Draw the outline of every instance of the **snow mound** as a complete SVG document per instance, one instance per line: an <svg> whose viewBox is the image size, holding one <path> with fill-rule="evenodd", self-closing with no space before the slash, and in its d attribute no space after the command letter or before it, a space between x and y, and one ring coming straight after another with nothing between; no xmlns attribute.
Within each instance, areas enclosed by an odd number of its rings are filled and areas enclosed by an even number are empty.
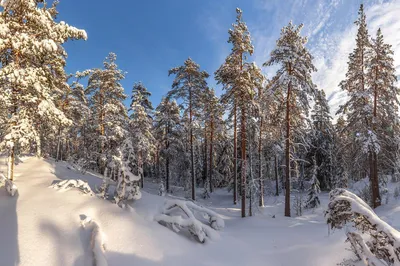
<svg viewBox="0 0 400 266"><path fill-rule="evenodd" d="M55 189L59 191L65 191L69 190L73 188L76 188L85 194L94 195L94 194L92 190L88 184L87 181L85 181L78 179L69 179L62 181L52 184L50 187Z"/></svg>
<svg viewBox="0 0 400 266"><path fill-rule="evenodd" d="M0 180L5 183L5 188L9 195L13 197L14 196L17 194L18 190L17 186L10 180L6 178L5 177L3 174L0 174Z"/></svg>
<svg viewBox="0 0 400 266"><path fill-rule="evenodd" d="M160 214L154 216L154 220L160 223L160 224L169 225L173 231L178 232L183 228L187 228L190 233L196 237L202 243L204 243L207 237L211 239L216 239L220 236L216 231L224 228L224 221L218 214L204 207L196 205L195 203L189 201L175 200L167 200ZM202 223L195 215L195 213L202 215L202 218L206 219L208 224ZM179 214L183 213L186 217L185 219Z"/></svg>
<svg viewBox="0 0 400 266"><path fill-rule="evenodd" d="M107 259L106 261L105 254L106 247L105 244L105 236L103 232L101 230L98 224L90 217L86 217L81 223L83 228L87 228L88 224L89 225L91 226L90 230L92 231L91 236L91 241L90 245L93 252L94 264L96 266L108 266Z"/></svg>

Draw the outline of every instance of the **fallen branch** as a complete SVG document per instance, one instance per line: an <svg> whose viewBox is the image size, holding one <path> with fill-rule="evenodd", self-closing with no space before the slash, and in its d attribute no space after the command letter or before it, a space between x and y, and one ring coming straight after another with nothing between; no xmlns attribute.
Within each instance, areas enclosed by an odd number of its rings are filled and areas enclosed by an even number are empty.
<svg viewBox="0 0 400 266"><path fill-rule="evenodd" d="M216 230L220 230L224 228L224 222L222 218L216 213L204 207L196 205L195 203L189 201L173 200L167 200L164 205L161 214L155 216L154 219L161 224L165 224L169 225L175 232L179 232L183 228L187 228L192 235L196 236L198 240L202 243L204 243L206 238L214 239L218 237ZM197 219L194 213L198 213L202 215L203 218L207 219L208 224L203 223ZM178 212L185 214L186 218L184 218ZM178 213L177 215L171 215L174 213Z"/></svg>
<svg viewBox="0 0 400 266"><path fill-rule="evenodd" d="M339 229L349 223L353 224L354 228L366 236L369 240L365 242L363 237L359 233L355 232L347 233L348 240L351 244L356 255L367 265L372 266L391 265L400 266L400 233L378 217L374 212L364 201L354 194L344 189L336 189L330 192L330 201L326 213L327 223L333 228Z"/></svg>
<svg viewBox="0 0 400 266"><path fill-rule="evenodd" d="M69 179L67 180L61 181L51 185L50 187L55 189L59 191L65 191L69 190L73 188L76 188L85 194L94 195L94 194L87 182L79 179L75 180L76 179Z"/></svg>

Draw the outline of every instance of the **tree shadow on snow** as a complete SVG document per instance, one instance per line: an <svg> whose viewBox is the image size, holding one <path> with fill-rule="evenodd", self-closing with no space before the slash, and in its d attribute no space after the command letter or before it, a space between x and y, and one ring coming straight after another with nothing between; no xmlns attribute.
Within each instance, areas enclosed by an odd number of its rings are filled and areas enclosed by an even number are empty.
<svg viewBox="0 0 400 266"><path fill-rule="evenodd" d="M69 166L66 162L56 162L52 159L46 159L46 161L54 167L54 169L50 169L50 172L56 176L59 180L75 179L80 179L88 182L88 184L92 190L92 191L96 191L96 188L100 187L102 183L102 179L89 173L83 174ZM54 184L56 180L55 180L51 183Z"/></svg>
<svg viewBox="0 0 400 266"><path fill-rule="evenodd" d="M19 265L20 261L19 247L18 238L18 226L17 207L18 193L13 197L9 196L4 188L0 188L0 264L3 265L12 266Z"/></svg>

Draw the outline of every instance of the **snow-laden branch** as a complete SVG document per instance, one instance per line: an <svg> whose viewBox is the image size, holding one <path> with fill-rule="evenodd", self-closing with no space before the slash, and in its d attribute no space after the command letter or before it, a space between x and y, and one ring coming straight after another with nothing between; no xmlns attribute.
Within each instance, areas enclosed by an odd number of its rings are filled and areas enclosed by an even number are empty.
<svg viewBox="0 0 400 266"><path fill-rule="evenodd" d="M76 188L85 194L94 195L94 193L88 184L87 181L85 181L78 179L77 180L73 179L66 179L68 180L64 180L51 185L49 187L53 188L59 191L65 191L69 190L73 188Z"/></svg>
<svg viewBox="0 0 400 266"><path fill-rule="evenodd" d="M333 228L342 228L346 223L353 223L355 228L366 236L369 236L369 240L365 242L363 238L357 233L347 233L348 239L352 245L354 250L358 257L364 261L366 265L372 265L376 266L381 265L400 265L400 232L396 230L377 216L369 206L364 201L354 194L344 189L336 189L330 192L330 202L326 213L327 223Z"/></svg>
<svg viewBox="0 0 400 266"><path fill-rule="evenodd" d="M94 264L96 266L108 266L107 259L106 261L105 254L106 247L105 244L105 236L103 232L101 230L97 222L96 222L90 217L86 217L81 223L82 227L85 228L89 226L87 225L90 225L91 235L91 241L90 245L93 252Z"/></svg>
<svg viewBox="0 0 400 266"><path fill-rule="evenodd" d="M218 233L214 230L220 230L224 228L224 222L222 218L216 213L204 207L196 205L195 203L189 201L173 200L167 200L164 205L162 212L154 217L154 220L162 224L166 224L170 225L175 232L179 232L183 228L187 228L189 232L196 236L201 243L204 243L206 238L214 239L218 237ZM203 218L207 219L208 224L203 223L196 218L195 214L196 212L202 215ZM186 218L182 217L179 213L184 214ZM171 214L178 212L175 216Z"/></svg>

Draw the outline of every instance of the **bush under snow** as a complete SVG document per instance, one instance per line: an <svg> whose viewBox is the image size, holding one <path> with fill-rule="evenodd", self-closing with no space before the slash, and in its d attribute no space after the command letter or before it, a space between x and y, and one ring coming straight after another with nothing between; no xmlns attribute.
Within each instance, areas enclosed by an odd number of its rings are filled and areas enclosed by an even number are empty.
<svg viewBox="0 0 400 266"><path fill-rule="evenodd" d="M330 192L330 201L326 213L327 223L333 228L342 229L346 224L351 223L354 230L347 232L348 241L351 243L353 250L359 258L367 265L371 266L386 265L400 265L400 233L376 215L372 209L360 198L354 194L344 189L336 189Z"/></svg>
<svg viewBox="0 0 400 266"><path fill-rule="evenodd" d="M175 200L167 200L164 205L161 214L156 215L154 219L161 224L168 225L176 232L178 232L183 228L187 228L190 233L197 237L200 242L204 243L206 238L214 239L218 237L216 230L220 230L224 228L224 220L215 212L189 201ZM202 218L206 219L207 224L200 221L195 215L196 214L201 215ZM185 214L183 218L181 214Z"/></svg>
<svg viewBox="0 0 400 266"><path fill-rule="evenodd" d="M17 186L14 183L14 182L6 178L5 177L3 174L0 174L0 179L3 183L4 181L5 188L9 195L13 197L14 196L17 194L18 190Z"/></svg>

